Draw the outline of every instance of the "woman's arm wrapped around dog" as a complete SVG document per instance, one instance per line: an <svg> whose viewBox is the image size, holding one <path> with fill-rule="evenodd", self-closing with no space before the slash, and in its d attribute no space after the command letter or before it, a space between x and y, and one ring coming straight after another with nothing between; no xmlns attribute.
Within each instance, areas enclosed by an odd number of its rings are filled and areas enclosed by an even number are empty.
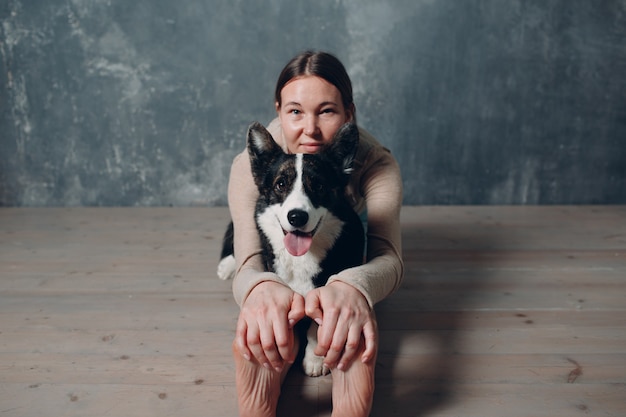
<svg viewBox="0 0 626 417"><path fill-rule="evenodd" d="M259 193L251 173L250 160L247 152L243 152L236 156L232 164L228 187L228 202L234 229L234 252L236 263L236 271L233 283L233 294L236 302L241 306L253 288L260 283L266 281L273 281L285 285L277 275L270 272L266 272L262 260L260 239L255 220L255 208Z"/></svg>
<svg viewBox="0 0 626 417"><path fill-rule="evenodd" d="M399 166L389 151L378 145L372 147L364 158L362 169L355 173L357 176L352 184L365 203L367 211L367 240L366 261L363 265L348 269L331 277L328 282L341 281L358 289L366 298L371 307L398 289L403 279L404 269L402 257L400 218L400 213L402 202L402 180ZM370 143L375 140L365 131L361 130L361 137Z"/></svg>

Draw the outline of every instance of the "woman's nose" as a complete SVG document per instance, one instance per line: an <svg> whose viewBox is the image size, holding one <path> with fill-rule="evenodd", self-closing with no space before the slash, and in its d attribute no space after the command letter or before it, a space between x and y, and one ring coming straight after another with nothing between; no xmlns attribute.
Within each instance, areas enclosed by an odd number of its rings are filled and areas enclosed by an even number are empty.
<svg viewBox="0 0 626 417"><path fill-rule="evenodd" d="M304 133L308 136L314 136L318 133L319 129L317 117L313 116L310 116L306 118L305 122Z"/></svg>

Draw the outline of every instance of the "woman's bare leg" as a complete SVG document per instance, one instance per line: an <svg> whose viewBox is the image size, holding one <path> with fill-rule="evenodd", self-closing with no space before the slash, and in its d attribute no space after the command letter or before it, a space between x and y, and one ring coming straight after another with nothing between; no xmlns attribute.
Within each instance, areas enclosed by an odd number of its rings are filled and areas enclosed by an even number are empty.
<svg viewBox="0 0 626 417"><path fill-rule="evenodd" d="M277 405L281 390L281 386L289 370L289 366L285 366L281 373L271 368L267 369L253 359L248 361L241 355L235 343L233 343L233 354L235 362L236 376L236 384L238 397L239 417L275 417ZM295 349L297 349L298 343L296 343Z"/></svg>
<svg viewBox="0 0 626 417"><path fill-rule="evenodd" d="M361 362L359 354L349 368L344 371L332 369L332 402L333 404L332 417L368 417L371 410L373 401L375 379L375 373L376 355L366 363ZM359 351L362 354L365 348L364 340L362 342Z"/></svg>

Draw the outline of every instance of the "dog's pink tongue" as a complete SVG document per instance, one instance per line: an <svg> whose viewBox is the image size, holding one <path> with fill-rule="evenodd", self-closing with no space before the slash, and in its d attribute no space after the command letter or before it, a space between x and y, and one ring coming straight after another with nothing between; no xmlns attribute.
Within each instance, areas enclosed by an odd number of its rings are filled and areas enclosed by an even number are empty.
<svg viewBox="0 0 626 417"><path fill-rule="evenodd" d="M284 243L285 247L289 253L293 256L301 256L307 253L310 248L312 241L312 236L307 234L293 233L290 232L285 235L284 239Z"/></svg>

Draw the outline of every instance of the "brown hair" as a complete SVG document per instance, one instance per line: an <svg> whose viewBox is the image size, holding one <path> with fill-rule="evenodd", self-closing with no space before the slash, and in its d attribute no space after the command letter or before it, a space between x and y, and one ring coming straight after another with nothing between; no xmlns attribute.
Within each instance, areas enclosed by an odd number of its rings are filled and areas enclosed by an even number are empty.
<svg viewBox="0 0 626 417"><path fill-rule="evenodd" d="M347 111L351 113L354 119L356 116L354 109L352 85L351 81L343 65L340 60L330 53L318 51L305 51L292 58L286 65L281 72L276 83L275 96L275 102L281 105L281 92L284 86L293 79L301 76L310 75L317 76L334 85L339 91L341 95L343 104Z"/></svg>

